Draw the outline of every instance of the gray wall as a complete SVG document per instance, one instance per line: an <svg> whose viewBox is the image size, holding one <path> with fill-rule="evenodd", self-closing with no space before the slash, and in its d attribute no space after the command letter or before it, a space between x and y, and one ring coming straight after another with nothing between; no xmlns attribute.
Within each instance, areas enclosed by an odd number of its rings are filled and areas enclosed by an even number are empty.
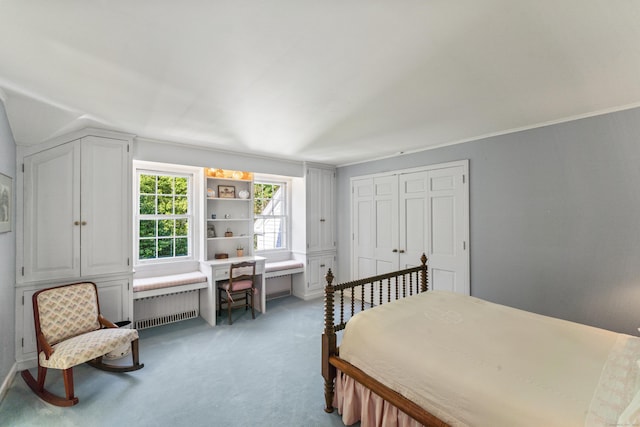
<svg viewBox="0 0 640 427"><path fill-rule="evenodd" d="M15 240L15 229L8 233L0 233L0 384L3 382L12 369L15 362L15 348L14 343L15 335ZM14 178L14 195L12 215L15 219L15 182L16 146L7 119L4 105L0 99L0 172Z"/></svg>
<svg viewBox="0 0 640 427"><path fill-rule="evenodd" d="M530 311L635 335L640 324L640 177L640 109L634 109L422 152L389 159L338 168L338 236L349 236L350 200L349 177L464 159L470 159L470 225L471 293L477 297ZM349 239L339 239L339 280L349 280L350 254Z"/></svg>

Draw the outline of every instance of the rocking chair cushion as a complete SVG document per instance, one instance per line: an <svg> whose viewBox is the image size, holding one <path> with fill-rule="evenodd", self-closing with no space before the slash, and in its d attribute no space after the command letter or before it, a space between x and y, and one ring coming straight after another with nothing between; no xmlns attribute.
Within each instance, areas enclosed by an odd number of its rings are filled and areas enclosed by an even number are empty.
<svg viewBox="0 0 640 427"><path fill-rule="evenodd" d="M44 352L40 352L39 357L40 365L47 368L66 369L91 360L104 355L124 345L129 344L138 338L138 333L136 329L114 328L107 328L86 333L63 341L53 346L54 351L48 361Z"/></svg>
<svg viewBox="0 0 640 427"><path fill-rule="evenodd" d="M86 282L70 286L57 287L38 294L37 299L39 310L40 328L47 342L52 345L69 338L78 335L94 330L101 329L98 320L98 314L97 295L93 283Z"/></svg>
<svg viewBox="0 0 640 427"><path fill-rule="evenodd" d="M231 291L239 291L249 289L251 288L253 284L253 280L242 280L238 281L234 281L233 284L233 288ZM229 291L229 286L230 288L229 282L226 282L222 284L221 283L220 287L225 290Z"/></svg>

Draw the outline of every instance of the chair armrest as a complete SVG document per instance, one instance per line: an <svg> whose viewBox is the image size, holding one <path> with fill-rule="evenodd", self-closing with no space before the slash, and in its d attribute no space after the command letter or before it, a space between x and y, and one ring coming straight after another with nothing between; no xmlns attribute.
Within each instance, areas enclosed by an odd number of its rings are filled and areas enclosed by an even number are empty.
<svg viewBox="0 0 640 427"><path fill-rule="evenodd" d="M101 314L98 315L98 320L101 325L105 328L117 328L119 327L112 322L107 319Z"/></svg>
<svg viewBox="0 0 640 427"><path fill-rule="evenodd" d="M52 354L53 354L54 350L49 344L44 336L45 335L41 332L40 332L37 337L38 342L40 345L41 350L44 351L47 360L49 359Z"/></svg>

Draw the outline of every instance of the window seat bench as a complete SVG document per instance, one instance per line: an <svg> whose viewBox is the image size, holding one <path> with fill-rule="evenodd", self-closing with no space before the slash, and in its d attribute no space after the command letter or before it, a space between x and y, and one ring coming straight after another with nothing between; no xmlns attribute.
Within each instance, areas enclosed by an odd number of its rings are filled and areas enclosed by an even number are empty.
<svg viewBox="0 0 640 427"><path fill-rule="evenodd" d="M267 262L265 264L265 279L282 276L295 274L304 272L304 265L301 261L290 259L290 260Z"/></svg>
<svg viewBox="0 0 640 427"><path fill-rule="evenodd" d="M199 290L208 288L209 284L206 275L199 271L133 279L134 328L143 329L198 317L200 311Z"/></svg>
<svg viewBox="0 0 640 427"><path fill-rule="evenodd" d="M206 275L199 271L154 277L138 278L133 280L133 296L134 300L153 296L164 295L192 290L207 288L208 286Z"/></svg>
<svg viewBox="0 0 640 427"><path fill-rule="evenodd" d="M276 261L267 261L265 264L265 271L264 275L266 287L266 299L274 299L280 297L292 295L292 276L295 274L304 273L305 270L303 262L297 260L289 259L290 260Z"/></svg>

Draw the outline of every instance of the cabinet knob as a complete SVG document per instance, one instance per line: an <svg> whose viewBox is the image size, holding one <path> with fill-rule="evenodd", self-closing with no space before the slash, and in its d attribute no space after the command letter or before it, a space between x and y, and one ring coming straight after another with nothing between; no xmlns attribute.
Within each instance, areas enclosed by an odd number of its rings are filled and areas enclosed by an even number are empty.
<svg viewBox="0 0 640 427"><path fill-rule="evenodd" d="M86 221L82 221L81 224L81 225L85 226L83 225L87 225L87 222Z"/></svg>
<svg viewBox="0 0 640 427"><path fill-rule="evenodd" d="M392 251L393 253L397 253L399 251L397 249L393 249Z"/></svg>
<svg viewBox="0 0 640 427"><path fill-rule="evenodd" d="M320 219L320 222L325 222L325 219Z"/></svg>
<svg viewBox="0 0 640 427"><path fill-rule="evenodd" d="M77 226L81 224L80 223L79 221L75 221L74 224L75 225Z"/></svg>
<svg viewBox="0 0 640 427"><path fill-rule="evenodd" d="M401 250L398 252L402 253L405 253L405 250Z"/></svg>
<svg viewBox="0 0 640 427"><path fill-rule="evenodd" d="M325 267L325 264L320 264L321 269L323 267Z"/></svg>

